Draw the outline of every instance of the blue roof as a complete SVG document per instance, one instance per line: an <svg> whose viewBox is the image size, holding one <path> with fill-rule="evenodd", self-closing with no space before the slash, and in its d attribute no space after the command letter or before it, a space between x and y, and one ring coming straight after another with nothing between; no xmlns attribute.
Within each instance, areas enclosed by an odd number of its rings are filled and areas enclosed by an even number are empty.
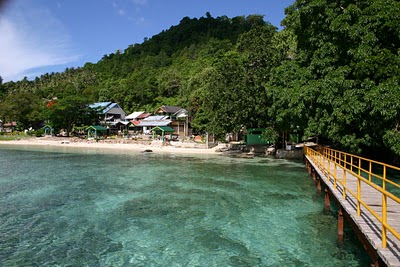
<svg viewBox="0 0 400 267"><path fill-rule="evenodd" d="M89 105L91 108L95 109L99 109L100 113L104 114L108 112L111 109L115 107L119 107L120 106L116 103L108 102L99 102Z"/></svg>
<svg viewBox="0 0 400 267"><path fill-rule="evenodd" d="M120 108L120 106L116 103L112 103L106 107L103 111L103 113L105 113L109 111L111 109L115 107Z"/></svg>
<svg viewBox="0 0 400 267"><path fill-rule="evenodd" d="M91 108L97 108L104 107L102 108L106 107L112 103L113 102L99 102L89 105Z"/></svg>

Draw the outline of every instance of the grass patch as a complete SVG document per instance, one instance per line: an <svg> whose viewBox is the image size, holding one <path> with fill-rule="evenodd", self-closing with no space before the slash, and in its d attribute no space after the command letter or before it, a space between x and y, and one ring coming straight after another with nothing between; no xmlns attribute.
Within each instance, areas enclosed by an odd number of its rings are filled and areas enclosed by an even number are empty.
<svg viewBox="0 0 400 267"><path fill-rule="evenodd" d="M23 139L28 137L27 136L19 135L0 135L0 141L10 141Z"/></svg>

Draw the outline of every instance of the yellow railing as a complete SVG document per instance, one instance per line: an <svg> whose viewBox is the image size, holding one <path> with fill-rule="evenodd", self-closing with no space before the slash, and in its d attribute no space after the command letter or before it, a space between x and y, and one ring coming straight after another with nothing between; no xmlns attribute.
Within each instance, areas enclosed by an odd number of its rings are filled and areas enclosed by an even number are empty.
<svg viewBox="0 0 400 267"><path fill-rule="evenodd" d="M390 200L390 209L397 208L400 212L400 198L396 196L396 190L400 191L400 185L394 181L390 180L388 176L396 175L400 175L400 168L347 153L324 147L318 147L314 149L305 146L304 152L318 166L320 170L326 174L329 180L333 182L334 189L337 190L340 184L343 198L346 199L349 194L355 199L356 205L357 217L361 216L361 207L363 207L379 221L381 225L382 237L382 247L387 248L387 231L393 234L394 237L400 240L400 233L393 227L398 226L397 229L400 229L399 218L391 218L388 221L388 215L394 216L394 212L388 212L388 200ZM368 204L367 196L364 194L366 185L381 195L381 211L376 204L372 205ZM356 189L352 188L348 185L349 174L356 178L357 185Z"/></svg>

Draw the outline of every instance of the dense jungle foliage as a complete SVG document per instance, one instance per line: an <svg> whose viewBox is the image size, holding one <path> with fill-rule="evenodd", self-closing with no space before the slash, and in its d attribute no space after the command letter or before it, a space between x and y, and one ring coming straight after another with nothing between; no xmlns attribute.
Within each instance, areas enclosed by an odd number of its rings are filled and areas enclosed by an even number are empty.
<svg viewBox="0 0 400 267"><path fill-rule="evenodd" d="M199 131L207 131L219 135L249 127L268 127L278 132L299 130L305 138L317 135L323 137L336 147L354 153L363 153L373 157L378 151L400 156L400 92L399 88L400 68L400 2L395 0L298 0L285 10L286 17L282 22L282 31L265 21L261 15L242 16L231 18L225 16L214 18L208 13L202 18L183 18L178 25L120 51L106 55L95 64L87 63L81 68L70 68L61 73L44 74L32 81L26 79L16 82L0 83L0 117L4 121L17 121L21 128L39 127L44 119L55 119L54 110L63 111L75 106L84 109L86 103L101 101L113 101L119 103L127 113L140 110L153 111L160 105L179 105L189 110L192 117L192 127ZM83 119L78 118L74 123L81 123ZM54 103L56 108L48 108Z"/></svg>

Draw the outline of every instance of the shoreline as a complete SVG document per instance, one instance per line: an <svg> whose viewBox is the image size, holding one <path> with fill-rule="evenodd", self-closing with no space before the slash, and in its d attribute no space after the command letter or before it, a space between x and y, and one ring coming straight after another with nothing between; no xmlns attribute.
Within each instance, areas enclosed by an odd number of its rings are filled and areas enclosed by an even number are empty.
<svg viewBox="0 0 400 267"><path fill-rule="evenodd" d="M40 138L25 138L18 140L0 141L0 145L21 146L32 146L45 147L49 146L58 147L85 148L105 149L109 150L124 151L145 152L145 150L150 150L155 153L166 153L189 154L213 154L217 155L222 153L216 151L217 147L211 148L199 148L181 147L177 147L172 145L146 144L131 143L113 142L94 142L86 140L79 140L68 138L49 138L44 137Z"/></svg>

